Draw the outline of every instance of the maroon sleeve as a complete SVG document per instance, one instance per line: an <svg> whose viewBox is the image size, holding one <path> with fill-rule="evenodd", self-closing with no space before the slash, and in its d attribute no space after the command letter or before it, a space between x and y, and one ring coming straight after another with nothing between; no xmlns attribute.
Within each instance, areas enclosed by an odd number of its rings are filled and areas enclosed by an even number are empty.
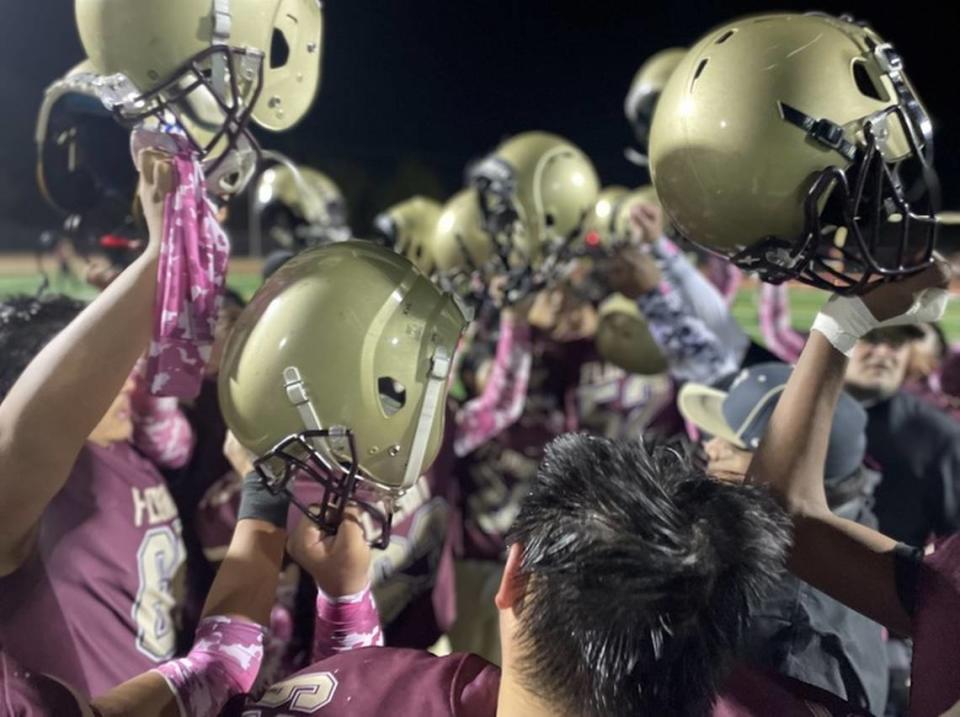
<svg viewBox="0 0 960 717"><path fill-rule="evenodd" d="M739 666L725 682L710 717L823 717L869 717L869 713L848 703L827 691L782 675Z"/></svg>
<svg viewBox="0 0 960 717"><path fill-rule="evenodd" d="M913 633L914 647L912 667L911 717L939 717L960 700L960 533L928 546L918 575L915 611L913 617Z"/></svg>
<svg viewBox="0 0 960 717"><path fill-rule="evenodd" d="M78 717L94 714L89 706L81 703L81 698L71 689L64 684L50 677L29 672L3 650L0 648L0 713L5 717Z"/></svg>

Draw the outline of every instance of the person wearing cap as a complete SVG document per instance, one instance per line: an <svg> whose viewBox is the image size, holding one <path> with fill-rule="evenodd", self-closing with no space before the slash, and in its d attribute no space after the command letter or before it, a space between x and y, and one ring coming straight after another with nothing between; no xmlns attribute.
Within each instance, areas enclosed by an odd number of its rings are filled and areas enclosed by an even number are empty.
<svg viewBox="0 0 960 717"><path fill-rule="evenodd" d="M797 578L785 573L769 596L751 616L747 655L750 661L827 690L857 706L881 714L886 704L888 687L887 662L882 627ZM787 364L773 362L755 365L740 372L726 391L702 384L688 383L680 391L678 401L681 414L701 431L708 462L707 473L721 480L742 482L792 370ZM837 514L875 528L876 522L869 508L871 491L878 479L875 473L865 468L867 413L850 395L841 396L831 429L824 476L829 506Z"/></svg>
<svg viewBox="0 0 960 717"><path fill-rule="evenodd" d="M928 402L903 390L913 342L923 338L923 331L917 324L877 329L865 335L853 348L845 378L845 388L867 410L867 455L883 476L875 495L875 508L881 532L907 544L922 545L933 536L943 536L960 529L960 425Z"/></svg>

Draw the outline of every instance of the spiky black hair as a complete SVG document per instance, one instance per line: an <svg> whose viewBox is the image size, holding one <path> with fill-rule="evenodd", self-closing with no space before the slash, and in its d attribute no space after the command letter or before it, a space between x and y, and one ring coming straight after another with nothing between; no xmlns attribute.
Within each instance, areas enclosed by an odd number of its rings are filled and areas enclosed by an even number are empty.
<svg viewBox="0 0 960 717"><path fill-rule="evenodd" d="M4 398L30 362L52 338L70 323L84 309L85 303L60 294L46 294L41 296L17 295L0 302L0 386L0 402Z"/></svg>
<svg viewBox="0 0 960 717"><path fill-rule="evenodd" d="M731 655L743 635L751 609L783 567L789 539L788 519L764 489L715 481L707 477L687 453L666 445L648 445L571 434L559 437L549 445L537 477L513 527L510 540L523 545L522 572L527 578L524 598L519 610L521 669L529 688L570 713L597 716L669 715L679 717L706 714Z"/></svg>

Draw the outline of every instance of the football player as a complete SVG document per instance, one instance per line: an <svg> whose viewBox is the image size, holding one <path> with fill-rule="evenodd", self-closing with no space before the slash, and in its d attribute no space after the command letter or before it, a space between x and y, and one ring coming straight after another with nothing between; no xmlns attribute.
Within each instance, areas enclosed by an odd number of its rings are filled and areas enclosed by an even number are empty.
<svg viewBox="0 0 960 717"><path fill-rule="evenodd" d="M832 416L844 384L846 365L858 339L869 331L893 325L938 320L946 305L946 290L950 274L947 264L939 261L927 270L859 297L835 297L817 314L809 340L769 422L769 427L750 465L749 480L770 487L794 519L794 538L789 566L799 577L888 628L893 633L914 638L910 714L942 715L960 700L960 666L956 649L960 636L957 608L960 604L960 542L955 534L925 546L908 546L867 527L833 514L829 509L823 485L824 465Z"/></svg>
<svg viewBox="0 0 960 717"><path fill-rule="evenodd" d="M808 715L812 709L833 715L865 714L814 688L741 670L728 681L723 667L757 595L779 564L788 541L782 515L761 490L710 480L673 449L571 434L552 442L513 528L508 562L496 596L504 651L502 672L475 655L460 653L438 658L423 652L379 647L349 650L319 646L329 656L227 714L285 715L301 711L337 715L379 714L386 708L402 714L501 716L574 714L609 717L643 714L698 715ZM336 545L313 530L301 530L291 538L290 552L315 576L322 591L359 590L331 605L319 605L321 624L334 625L361 646L370 645L377 620L363 585L367 575L366 541L359 530L341 528ZM339 552L338 569L331 572L329 555Z"/></svg>
<svg viewBox="0 0 960 717"><path fill-rule="evenodd" d="M184 556L177 511L157 469L132 447L131 370L148 343L155 287L164 197L171 181L169 165L148 152L139 191L151 238L144 253L86 308L63 297L9 300L0 309L0 331L4 352L0 432L4 436L0 488L3 514L0 640L30 668L47 672L88 692L99 693L173 655L176 633L175 594Z"/></svg>
<svg viewBox="0 0 960 717"><path fill-rule="evenodd" d="M452 618L452 560L447 539L454 484L451 478L444 419L447 387L452 358L466 320L454 297L443 293L407 259L370 241L353 240L305 250L286 263L268 280L238 320L221 362L220 401L227 423L239 440L260 458L261 472L279 489L290 488L301 507L316 502L326 507L315 518L327 531L335 529L349 500L360 502L376 550L372 579L389 641L426 648L438 638Z"/></svg>
<svg viewBox="0 0 960 717"><path fill-rule="evenodd" d="M887 703L888 686L886 637L879 625L788 574L783 576L751 617L746 655L753 661L825 689L873 713L882 713ZM792 370L788 365L776 362L754 365L740 372L727 390L690 382L680 388L678 404L683 417L700 430L709 474L718 479L742 482ZM862 524L876 526L876 518L871 509L873 490L880 476L863 466L867 445L867 413L850 395L843 394L833 418L824 477L828 503L833 512Z"/></svg>

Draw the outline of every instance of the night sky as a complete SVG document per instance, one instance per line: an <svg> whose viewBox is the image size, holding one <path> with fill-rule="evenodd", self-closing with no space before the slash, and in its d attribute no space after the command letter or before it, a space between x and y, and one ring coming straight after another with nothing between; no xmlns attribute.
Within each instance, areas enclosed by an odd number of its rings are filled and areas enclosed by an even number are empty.
<svg viewBox="0 0 960 717"><path fill-rule="evenodd" d="M947 207L960 209L960 120L955 111L960 85L960 56L957 52L960 4L955 0L934 3L823 2L819 4L746 2L649 2L610 0L570 3L542 0L326 0L322 89L311 114L294 130L284 135L261 134L262 143L327 172L345 189L355 230L364 234L375 211L416 192L444 199L460 187L464 165L511 133L541 128L565 135L583 148L595 162L603 183L640 184L646 178L622 157L632 135L622 113L623 98L634 72L647 56L667 46L688 45L713 26L743 13L785 9L848 12L868 21L903 54L911 78L933 116L937 133L937 158ZM1 0L5 10L0 27L0 229L0 249L20 245L36 232L59 223L58 214L47 208L35 187L33 129L43 88L83 58L72 15L73 3L66 0Z"/></svg>

